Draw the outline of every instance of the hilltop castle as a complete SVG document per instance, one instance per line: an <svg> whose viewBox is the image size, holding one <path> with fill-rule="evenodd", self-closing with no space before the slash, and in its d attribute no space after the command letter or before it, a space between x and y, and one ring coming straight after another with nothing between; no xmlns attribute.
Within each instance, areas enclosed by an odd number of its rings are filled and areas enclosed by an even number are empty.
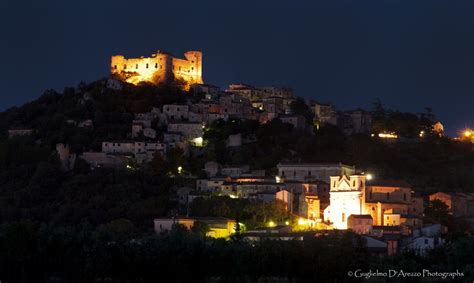
<svg viewBox="0 0 474 283"><path fill-rule="evenodd" d="M130 58L128 59L121 55L116 55L111 57L111 73L118 76L122 80L133 84L137 84L141 82L150 82L155 84L169 82L175 79L183 80L188 85L196 83L203 84L202 75L202 53L199 51L189 51L184 54L185 59L177 58L169 54L163 52L157 51L157 53L151 55L151 57Z"/></svg>

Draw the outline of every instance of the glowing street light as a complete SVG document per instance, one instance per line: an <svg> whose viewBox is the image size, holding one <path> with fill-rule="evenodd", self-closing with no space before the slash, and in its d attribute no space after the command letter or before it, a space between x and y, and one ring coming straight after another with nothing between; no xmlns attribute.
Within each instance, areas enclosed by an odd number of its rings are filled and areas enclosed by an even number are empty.
<svg viewBox="0 0 474 283"><path fill-rule="evenodd" d="M182 166L180 166L176 169L178 170L178 174L181 174L183 170Z"/></svg>
<svg viewBox="0 0 474 283"><path fill-rule="evenodd" d="M373 175L369 173L367 174L366 175L366 179L368 180L372 180L373 179Z"/></svg>
<svg viewBox="0 0 474 283"><path fill-rule="evenodd" d="M282 183L282 178L279 176L275 176L275 182L278 183Z"/></svg>
<svg viewBox="0 0 474 283"><path fill-rule="evenodd" d="M271 221L269 221L267 225L269 227L275 227L276 226L275 222Z"/></svg>
<svg viewBox="0 0 474 283"><path fill-rule="evenodd" d="M307 220L303 218L300 218L298 221L298 225L302 226L307 225Z"/></svg>

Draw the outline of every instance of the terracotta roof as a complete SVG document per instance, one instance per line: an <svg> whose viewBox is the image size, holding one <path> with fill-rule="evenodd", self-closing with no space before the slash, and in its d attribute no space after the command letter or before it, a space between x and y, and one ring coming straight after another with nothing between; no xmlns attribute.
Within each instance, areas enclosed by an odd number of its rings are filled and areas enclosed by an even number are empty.
<svg viewBox="0 0 474 283"><path fill-rule="evenodd" d="M353 214L348 217L351 218L351 217L355 218L368 219L372 219L372 216L367 214L361 215L357 215Z"/></svg>
<svg viewBox="0 0 474 283"><path fill-rule="evenodd" d="M401 180L370 180L368 181L367 182L367 186L371 186L390 187L402 187L409 188L412 186L405 181Z"/></svg>

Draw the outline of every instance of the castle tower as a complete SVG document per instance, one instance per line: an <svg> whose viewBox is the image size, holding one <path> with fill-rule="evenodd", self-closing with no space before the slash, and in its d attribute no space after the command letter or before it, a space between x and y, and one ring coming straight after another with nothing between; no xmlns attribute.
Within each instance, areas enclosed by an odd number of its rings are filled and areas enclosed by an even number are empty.
<svg viewBox="0 0 474 283"><path fill-rule="evenodd" d="M331 221L336 229L347 229L347 221L349 216L354 214L359 215L365 213L365 184L366 180L364 175L353 175L349 176L330 176L330 205L324 210L325 217L325 221Z"/></svg>
<svg viewBox="0 0 474 283"><path fill-rule="evenodd" d="M189 51L184 54L184 59L178 58L163 52L158 51L149 57L131 58L126 58L121 55L116 55L111 57L111 73L123 81L134 84L142 82L148 82L156 84L172 82L175 78L181 80L185 83L185 87L195 83L203 84L202 75L202 53L199 51Z"/></svg>

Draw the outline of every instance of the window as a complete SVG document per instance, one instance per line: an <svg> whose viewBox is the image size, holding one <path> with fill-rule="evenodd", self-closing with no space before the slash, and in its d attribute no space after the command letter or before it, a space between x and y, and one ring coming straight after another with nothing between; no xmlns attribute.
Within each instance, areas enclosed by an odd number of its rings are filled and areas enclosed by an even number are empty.
<svg viewBox="0 0 474 283"><path fill-rule="evenodd" d="M387 192L386 195L386 199L389 200L390 198L390 193Z"/></svg>
<svg viewBox="0 0 474 283"><path fill-rule="evenodd" d="M342 222L345 222L345 213L342 213Z"/></svg>
<svg viewBox="0 0 474 283"><path fill-rule="evenodd" d="M158 63L155 63L155 69L158 68Z"/></svg>
<svg viewBox="0 0 474 283"><path fill-rule="evenodd" d="M407 200L406 195L406 193L404 193L403 198L405 202Z"/></svg>
<svg viewBox="0 0 474 283"><path fill-rule="evenodd" d="M311 176L311 171L308 171L308 176Z"/></svg>
<svg viewBox="0 0 474 283"><path fill-rule="evenodd" d="M147 70L149 68L149 64L147 62L146 66Z"/></svg>
<svg viewBox="0 0 474 283"><path fill-rule="evenodd" d="M124 65L124 69L127 69L127 65Z"/></svg>
<svg viewBox="0 0 474 283"><path fill-rule="evenodd" d="M355 187L356 183L355 179L354 181L353 179L353 187Z"/></svg>
<svg viewBox="0 0 474 283"><path fill-rule="evenodd" d="M136 69L138 69L138 64L136 64Z"/></svg>
<svg viewBox="0 0 474 283"><path fill-rule="evenodd" d="M370 191L369 194L369 199L372 199L372 191Z"/></svg>
<svg viewBox="0 0 474 283"><path fill-rule="evenodd" d="M114 69L117 69L117 65L114 65Z"/></svg>
<svg viewBox="0 0 474 283"><path fill-rule="evenodd" d="M424 244L427 245L428 245L428 239L424 239Z"/></svg>

